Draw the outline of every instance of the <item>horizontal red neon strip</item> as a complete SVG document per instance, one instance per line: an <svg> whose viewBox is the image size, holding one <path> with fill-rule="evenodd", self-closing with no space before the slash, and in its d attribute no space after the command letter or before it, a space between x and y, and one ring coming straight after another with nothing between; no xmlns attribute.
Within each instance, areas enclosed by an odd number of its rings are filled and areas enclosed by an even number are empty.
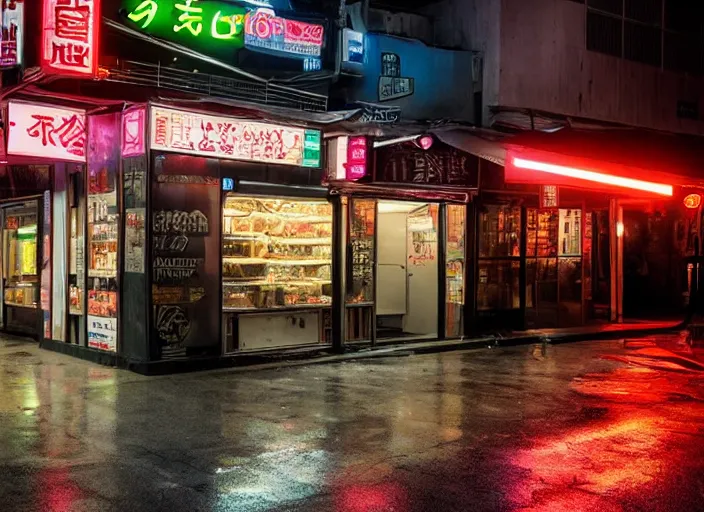
<svg viewBox="0 0 704 512"><path fill-rule="evenodd" d="M629 178L557 165L523 159L521 158L514 158L513 163L516 168L539 171L599 183L620 187L650 192L657 194L668 196L673 196L673 186L671 185L650 182Z"/></svg>

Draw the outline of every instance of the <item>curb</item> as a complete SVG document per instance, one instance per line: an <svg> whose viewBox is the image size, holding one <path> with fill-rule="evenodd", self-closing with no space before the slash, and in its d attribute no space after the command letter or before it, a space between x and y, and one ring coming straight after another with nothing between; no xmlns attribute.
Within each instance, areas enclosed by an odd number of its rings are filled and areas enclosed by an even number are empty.
<svg viewBox="0 0 704 512"><path fill-rule="evenodd" d="M319 350L294 354L258 355L202 360L164 362L128 365L127 368L138 373L151 376L180 374L198 371L209 371L213 374L225 374L349 362L377 358L401 357L487 348L499 348L544 343L555 345L578 342L641 337L652 335L673 333L684 329L684 323L667 327L645 328L559 334L539 333L509 337L491 336L459 340L435 341L412 343L362 349L357 351L340 354L332 354Z"/></svg>

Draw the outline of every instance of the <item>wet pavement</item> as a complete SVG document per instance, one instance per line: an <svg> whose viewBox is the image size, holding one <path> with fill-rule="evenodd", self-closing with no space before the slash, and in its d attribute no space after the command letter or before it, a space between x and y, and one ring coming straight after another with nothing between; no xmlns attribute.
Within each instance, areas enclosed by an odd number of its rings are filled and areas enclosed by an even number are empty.
<svg viewBox="0 0 704 512"><path fill-rule="evenodd" d="M704 511L704 365L682 337L670 336L647 339L532 346L401 357L255 371L226 371L149 378L93 365L11 340L0 341L0 511L333 511L337 512L526 510L531 511Z"/></svg>

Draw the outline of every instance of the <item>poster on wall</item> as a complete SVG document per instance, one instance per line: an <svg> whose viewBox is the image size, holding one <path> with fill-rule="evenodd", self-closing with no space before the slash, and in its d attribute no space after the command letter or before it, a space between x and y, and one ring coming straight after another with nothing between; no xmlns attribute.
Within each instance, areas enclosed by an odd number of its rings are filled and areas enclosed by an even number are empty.
<svg viewBox="0 0 704 512"><path fill-rule="evenodd" d="M117 347L117 319L98 316L88 315L88 347L106 351L115 352Z"/></svg>
<svg viewBox="0 0 704 512"><path fill-rule="evenodd" d="M424 266L428 263L437 260L437 231L436 227L437 223L437 205L430 205L419 209L409 214L407 218L408 228L408 258L409 266Z"/></svg>
<svg viewBox="0 0 704 512"><path fill-rule="evenodd" d="M145 246L145 226L146 210L143 208L126 209L125 232L125 272L143 274L144 270Z"/></svg>
<svg viewBox="0 0 704 512"><path fill-rule="evenodd" d="M161 344L161 358L185 356L190 352L220 353L220 292L219 201L220 190L217 165L210 165L211 161L201 158L176 155L155 156L154 173L152 184L152 250L151 265L152 279L153 329ZM184 170L191 174L184 176Z"/></svg>

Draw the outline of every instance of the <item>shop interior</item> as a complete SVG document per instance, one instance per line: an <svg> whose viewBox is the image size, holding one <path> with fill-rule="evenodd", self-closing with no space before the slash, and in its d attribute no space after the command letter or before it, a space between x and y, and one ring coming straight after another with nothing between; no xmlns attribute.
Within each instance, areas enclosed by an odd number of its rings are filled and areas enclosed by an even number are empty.
<svg viewBox="0 0 704 512"><path fill-rule="evenodd" d="M377 235L376 318L377 338L382 339L413 337L436 337L438 325L438 282L439 278L438 257L438 204L383 200L378 202Z"/></svg>
<svg viewBox="0 0 704 512"><path fill-rule="evenodd" d="M223 312L226 316L226 351L278 348L284 346L313 344L329 341L331 337L330 326L324 311L328 310L332 302L332 206L324 200L246 196L229 193L224 198L222 245Z"/></svg>
<svg viewBox="0 0 704 512"><path fill-rule="evenodd" d="M2 267L4 304L3 311L3 327L9 331L37 335L40 323L39 300L39 235L38 230L39 208L39 200L35 199L1 206L4 232L2 234L3 263Z"/></svg>

